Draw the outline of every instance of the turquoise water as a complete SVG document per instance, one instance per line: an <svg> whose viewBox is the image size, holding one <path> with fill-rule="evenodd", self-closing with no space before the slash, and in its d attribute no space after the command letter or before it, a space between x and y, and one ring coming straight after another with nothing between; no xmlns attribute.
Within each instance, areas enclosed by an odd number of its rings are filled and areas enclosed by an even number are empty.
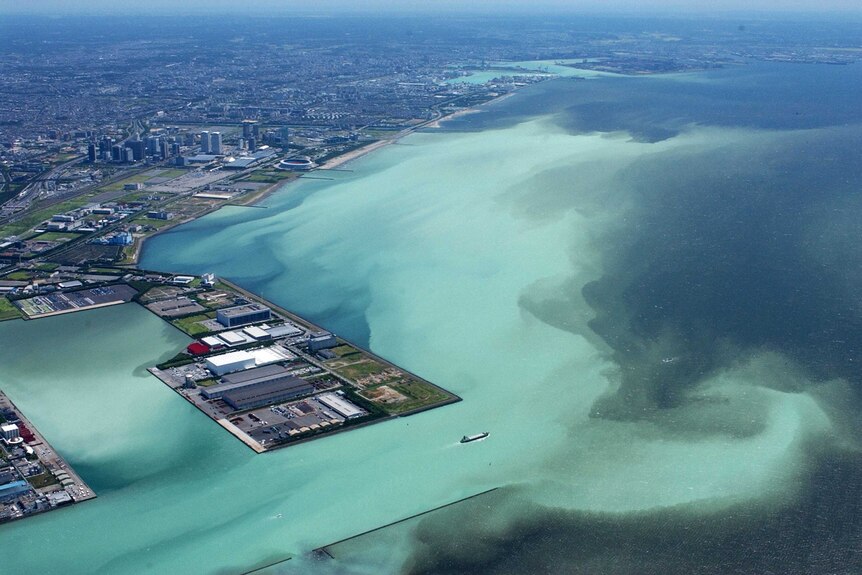
<svg viewBox="0 0 862 575"><path fill-rule="evenodd" d="M576 64L596 61L596 59L576 59L574 60L538 60L503 62L495 62L491 70L465 70L469 75L446 80L450 84L464 83L473 84L482 84L506 76L513 76L521 74L545 74L549 76L580 78L614 77L619 75L613 73L577 68Z"/></svg>
<svg viewBox="0 0 862 575"><path fill-rule="evenodd" d="M852 380L831 359L816 366L793 342L754 335L769 326L757 311L786 300L804 327L818 323L791 294L807 294L808 268L828 269L839 256L834 245L858 246L825 220L855 172L845 169L841 177L800 167L815 154L847 169L854 129L790 125L779 129L674 111L670 124L660 102L637 108L637 97L703 89L710 77L693 80L613 79L540 85L433 132L419 133L352 163L337 181L307 180L287 186L263 202L267 209L227 208L158 237L147 245L141 267L166 271L215 272L306 316L463 397L459 404L257 456L140 369L183 346L186 339L134 305L51 319L0 324L1 384L101 496L97 501L0 529L12 571L48 573L235 573L294 554L293 560L269 572L527 572L601 563L620 540L631 541L632 566L655 550L673 549L682 574L712 545L717 549L734 537L774 547L774 532L746 532L774 520L789 534L802 519L821 460L859 445L846 405L853 405ZM493 487L504 488L485 501L431 516L342 547L335 560L318 561L307 554L316 547ZM631 99L640 114L596 117L615 129L575 130L566 114L588 109L591 90ZM757 229L769 238L805 238L804 247L790 251L744 231ZM492 435L481 443L458 445L460 435L488 430ZM660 125L662 138L632 137L643 125ZM709 301L702 286L720 286L730 300ZM777 183L774 192L760 177L768 167ZM763 264L735 243L766 255ZM701 108L720 118L723 110L704 104ZM792 83L818 82L801 74Z"/></svg>

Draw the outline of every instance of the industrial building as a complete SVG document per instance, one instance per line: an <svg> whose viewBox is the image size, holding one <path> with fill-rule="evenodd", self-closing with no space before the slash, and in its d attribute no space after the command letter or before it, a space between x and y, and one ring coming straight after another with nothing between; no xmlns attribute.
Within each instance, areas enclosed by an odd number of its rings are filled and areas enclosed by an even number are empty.
<svg viewBox="0 0 862 575"><path fill-rule="evenodd" d="M226 347L224 341L214 336L209 336L201 339L202 343L208 346L211 350L215 351Z"/></svg>
<svg viewBox="0 0 862 575"><path fill-rule="evenodd" d="M289 374L289 370L282 366L270 365L224 376L219 384L201 390L201 395L207 399L222 399L235 410L246 409L288 400L314 391L313 385L302 379Z"/></svg>
<svg viewBox="0 0 862 575"><path fill-rule="evenodd" d="M255 356L247 351L236 351L228 353L210 357L205 360L207 368L215 375L220 376L228 373L247 369L255 367Z"/></svg>
<svg viewBox="0 0 862 575"><path fill-rule="evenodd" d="M271 319L271 309L260 304L252 303L218 310L216 319L222 325L229 328L265 321Z"/></svg>
<svg viewBox="0 0 862 575"><path fill-rule="evenodd" d="M193 342L187 346L187 352L194 356L204 355L210 352L211 348L207 345L201 342L195 341L197 342Z"/></svg>
<svg viewBox="0 0 862 575"><path fill-rule="evenodd" d="M287 323L281 325L272 327L264 328L267 333L274 339L285 337L294 337L302 335L303 331L293 324Z"/></svg>
<svg viewBox="0 0 862 575"><path fill-rule="evenodd" d="M246 169L255 165L275 155L275 151L269 148L265 148L245 156L236 157L224 164L224 168L229 169Z"/></svg>
<svg viewBox="0 0 862 575"><path fill-rule="evenodd" d="M185 296L180 296L173 299L158 301L147 304L146 307L161 317L176 317L206 311L206 309L195 301Z"/></svg>
<svg viewBox="0 0 862 575"><path fill-rule="evenodd" d="M359 417L368 413L366 411L358 407L344 398L334 393L325 393L316 397L317 401L336 412L339 415L347 419Z"/></svg>
<svg viewBox="0 0 862 575"><path fill-rule="evenodd" d="M295 359L294 355L284 350L279 349L275 346L271 346L257 349L236 351L206 358L206 366L214 375L221 376L226 374Z"/></svg>
<svg viewBox="0 0 862 575"><path fill-rule="evenodd" d="M17 498L31 490L30 486L26 481L21 480L2 485L0 485L0 502L10 501Z"/></svg>
<svg viewBox="0 0 862 575"><path fill-rule="evenodd" d="M285 367L277 365L270 365L227 375L222 378L219 384L208 387L202 390L202 396L207 399L219 399L224 393L248 386L251 386L287 376L288 371Z"/></svg>
<svg viewBox="0 0 862 575"><path fill-rule="evenodd" d="M247 386L224 393L222 398L226 404L236 410L245 410L290 400L314 392L314 387L308 381L292 376L283 377L252 386Z"/></svg>
<svg viewBox="0 0 862 575"><path fill-rule="evenodd" d="M315 353L321 350L336 347L338 345L336 337L332 333L324 331L310 333L308 341L308 347L309 353Z"/></svg>
<svg viewBox="0 0 862 575"><path fill-rule="evenodd" d="M251 326L242 329L242 332L255 340L260 341L272 339L272 336L268 332L261 328L256 326Z"/></svg>
<svg viewBox="0 0 862 575"><path fill-rule="evenodd" d="M216 337L224 342L227 346L234 346L241 345L248 342L248 341L245 337L234 331L228 331L226 332L219 333Z"/></svg>

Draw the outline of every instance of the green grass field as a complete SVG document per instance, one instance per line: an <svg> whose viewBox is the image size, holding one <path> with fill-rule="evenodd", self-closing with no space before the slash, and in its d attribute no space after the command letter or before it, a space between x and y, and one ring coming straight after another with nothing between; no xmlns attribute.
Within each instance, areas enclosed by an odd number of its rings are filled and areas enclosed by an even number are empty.
<svg viewBox="0 0 862 575"><path fill-rule="evenodd" d="M331 351L336 354L340 358L356 355L360 353L357 349L349 345L344 344L334 348Z"/></svg>
<svg viewBox="0 0 862 575"><path fill-rule="evenodd" d="M79 199L67 201L53 206L32 212L16 222L0 226L0 237L4 237L10 235L20 235L46 220L50 219L53 215L63 213L82 206L90 201L85 196Z"/></svg>
<svg viewBox="0 0 862 575"><path fill-rule="evenodd" d="M15 319L22 317L19 309L15 306L9 300L4 297L0 297L0 321Z"/></svg>
<svg viewBox="0 0 862 575"><path fill-rule="evenodd" d="M242 181L268 183L274 183L292 177L291 172L279 171L257 171L244 178Z"/></svg>
<svg viewBox="0 0 862 575"><path fill-rule="evenodd" d="M128 223L131 225L135 225L150 226L154 228L159 229L171 224L176 223L175 220L166 220L154 219L143 217L141 218L135 218Z"/></svg>
<svg viewBox="0 0 862 575"><path fill-rule="evenodd" d="M199 323L200 322L215 317L215 312L211 312L204 314L200 314L172 321L173 325L174 325L189 335L192 336L210 331L208 329Z"/></svg>
<svg viewBox="0 0 862 575"><path fill-rule="evenodd" d="M21 281L29 281L33 275L28 271L20 270L11 273L5 276L4 275L4 279L10 280Z"/></svg>
<svg viewBox="0 0 862 575"><path fill-rule="evenodd" d="M400 403L387 405L383 408L392 414L397 414L432 405L446 400L451 396L426 383L411 379L401 384L386 384L390 387L408 397L409 399Z"/></svg>
<svg viewBox="0 0 862 575"><path fill-rule="evenodd" d="M80 237L80 234L64 232L46 232L38 235L35 239L46 241L68 240Z"/></svg>
<svg viewBox="0 0 862 575"><path fill-rule="evenodd" d="M138 183L143 183L154 177L170 177L168 176L160 176L159 174L153 173L153 170L148 170L144 172L136 174L99 188L102 191L114 191L123 189L125 184Z"/></svg>
<svg viewBox="0 0 862 575"><path fill-rule="evenodd" d="M367 376L383 372L387 368L384 365L369 359L364 359L364 360L342 367L335 369L336 372L345 377L354 381Z"/></svg>
<svg viewBox="0 0 862 575"><path fill-rule="evenodd" d="M57 484L58 482L54 475L49 472L44 473L39 475L29 477L28 480L33 487L39 489L37 488L48 487L46 486Z"/></svg>

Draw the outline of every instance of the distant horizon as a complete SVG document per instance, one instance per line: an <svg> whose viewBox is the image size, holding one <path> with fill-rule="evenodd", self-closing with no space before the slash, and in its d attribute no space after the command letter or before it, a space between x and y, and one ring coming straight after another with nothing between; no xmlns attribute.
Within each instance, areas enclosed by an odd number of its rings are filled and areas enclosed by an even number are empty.
<svg viewBox="0 0 862 575"><path fill-rule="evenodd" d="M693 16L732 17L786 16L818 14L824 16L834 15L862 17L862 7L857 0L828 0L821 2L806 0L762 0L758 2L746 2L742 0L714 0L707 6L693 5L685 0L646 0L642 2L627 0L564 2L560 0L547 0L526 4L519 0L474 0L467 5L453 0L438 2L427 0L404 2L397 0L370 0L361 4L347 0L320 0L311 9L306 4L292 1L260 0L250 5L223 0L198 1L188 0L180 6L168 0L152 0L144 4L119 0L89 0L85 6L54 0L25 3L9 0L0 0L0 14L13 15L53 16L190 15L209 15L238 14L252 16L310 16L361 15L394 16L425 15L429 13L486 16L501 15L552 14L604 16L624 16L689 17Z"/></svg>

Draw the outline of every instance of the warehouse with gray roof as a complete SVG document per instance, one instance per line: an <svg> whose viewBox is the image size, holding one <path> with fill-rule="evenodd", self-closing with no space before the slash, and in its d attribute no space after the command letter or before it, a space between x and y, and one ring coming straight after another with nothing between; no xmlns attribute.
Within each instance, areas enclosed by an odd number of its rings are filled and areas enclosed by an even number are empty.
<svg viewBox="0 0 862 575"><path fill-rule="evenodd" d="M222 398L226 404L236 410L246 410L290 400L314 392L314 386L304 379L292 376L286 376L256 384L243 386L223 393Z"/></svg>

